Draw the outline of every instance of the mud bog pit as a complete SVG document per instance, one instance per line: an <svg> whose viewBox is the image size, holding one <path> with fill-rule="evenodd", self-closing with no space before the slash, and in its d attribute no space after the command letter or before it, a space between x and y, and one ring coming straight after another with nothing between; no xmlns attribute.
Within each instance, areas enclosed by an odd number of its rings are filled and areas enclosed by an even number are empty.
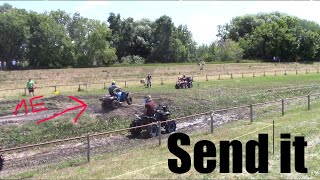
<svg viewBox="0 0 320 180"><path fill-rule="evenodd" d="M6 161L4 170L0 174L6 175L27 170L31 170L39 167L69 159L78 158L80 157L85 158L86 150L86 140L75 141L49 147L43 147L36 150L22 150L19 152L4 154ZM143 138L132 138L128 135L113 135L115 136L108 137L102 136L97 138L93 136L90 141L91 149L91 154L95 155L105 153L124 150L134 146L135 147L139 147L156 144L158 140L157 138L147 139ZM199 117L177 122L177 132L183 132L188 133L198 131L208 131L210 128L210 115L204 115ZM216 127L222 125L231 121L235 121L242 118L247 118L246 114L237 112L230 112L219 113L214 115L214 126ZM170 134L163 134L163 139L167 138Z"/></svg>

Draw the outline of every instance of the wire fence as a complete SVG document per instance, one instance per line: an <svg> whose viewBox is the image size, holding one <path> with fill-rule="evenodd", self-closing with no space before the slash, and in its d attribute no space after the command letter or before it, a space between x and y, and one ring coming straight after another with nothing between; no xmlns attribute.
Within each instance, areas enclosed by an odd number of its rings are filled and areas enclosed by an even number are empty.
<svg viewBox="0 0 320 180"><path fill-rule="evenodd" d="M273 71L266 71L254 72L248 73L250 72L243 73L239 72L235 73L230 72L219 74L196 75L192 75L192 79L195 81L223 80L237 78L253 77L262 76L273 76L293 74L300 74L319 73L319 69L305 69L305 71L301 71L295 70L289 69L291 70ZM70 84L57 84L41 86L36 86L36 90L39 89L45 89L53 92L60 91L63 87L65 92L84 91L94 90L100 89L104 89L108 88L109 82L103 81L105 82L82 82ZM116 80L121 87L127 88L131 86L135 86L140 84L146 85L145 82L141 82L141 79L135 79L125 80ZM16 94L24 96L27 95L28 88L24 87L19 87L15 88L0 89L0 93L1 91L4 98L6 95L5 91L13 91L17 93L10 93L12 94ZM155 81L162 85L166 83L171 83L177 81L179 77L175 78L176 77L153 77L153 85ZM71 89L66 90L65 87L69 87Z"/></svg>
<svg viewBox="0 0 320 180"><path fill-rule="evenodd" d="M197 131L203 132L204 131L213 133L215 128L230 122L235 121L251 123L259 123L259 119L264 118L273 113L277 113L281 116L283 116L291 109L301 106L307 110L311 110L311 100L316 100L320 94L313 94L311 95L287 98L277 100L263 103L259 103L235 107L223 109L207 111L202 113L177 118L164 121L160 121L145 125L122 129L106 132L89 134L70 138L17 147L12 148L0 149L0 154L4 154L5 162L4 171L10 171L10 169L27 167L33 165L41 165L46 162L50 163L63 161L69 159L85 158L87 162L90 162L92 154L93 155L111 152L117 152L134 147L142 147L144 148L150 145L160 145L167 139L170 134L160 133L154 138L147 138L142 135L140 138L133 138L130 134L130 130L149 127L152 125L157 126L159 132L163 131L161 130L163 123L173 122L173 121L177 123L177 131L189 133Z"/></svg>

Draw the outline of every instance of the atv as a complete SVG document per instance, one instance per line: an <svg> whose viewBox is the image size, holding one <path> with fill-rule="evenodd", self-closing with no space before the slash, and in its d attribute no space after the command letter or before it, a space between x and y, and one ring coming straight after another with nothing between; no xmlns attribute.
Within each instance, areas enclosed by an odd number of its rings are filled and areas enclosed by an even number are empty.
<svg viewBox="0 0 320 180"><path fill-rule="evenodd" d="M129 92L122 92L122 90L120 90L121 92L121 96L119 100L117 96L114 96L106 95L99 99L102 103L101 102L102 109L112 108L115 109L119 108L121 104L125 102L129 105L133 104L132 103L132 99L129 95Z"/></svg>
<svg viewBox="0 0 320 180"><path fill-rule="evenodd" d="M159 135L158 127L157 124L151 124L158 121L164 121L169 120L171 113L168 108L167 106L161 106L157 107L155 115L152 117L144 116L140 116L136 114L135 113L136 118L134 119L130 125L130 128L138 126L140 126L149 124L152 125L131 129L130 129L130 133L134 136L137 136L141 134L142 130L146 130L146 132L149 138L152 138L158 135ZM165 127L166 133L171 133L175 131L176 129L176 122L174 121L171 121L167 122L161 123L161 127Z"/></svg>
<svg viewBox="0 0 320 180"><path fill-rule="evenodd" d="M193 87L193 79L191 77L188 77L184 78L179 78L177 82L176 83L175 87L176 89L191 88Z"/></svg>

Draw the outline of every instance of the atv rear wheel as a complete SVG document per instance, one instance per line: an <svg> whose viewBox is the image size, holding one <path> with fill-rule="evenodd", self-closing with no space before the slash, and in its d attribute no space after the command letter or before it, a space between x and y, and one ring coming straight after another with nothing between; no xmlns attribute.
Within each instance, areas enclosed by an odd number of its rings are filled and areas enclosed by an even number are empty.
<svg viewBox="0 0 320 180"><path fill-rule="evenodd" d="M165 125L166 133L171 133L175 131L176 129L176 122L174 121L169 121L171 122L167 122L166 127Z"/></svg>
<svg viewBox="0 0 320 180"><path fill-rule="evenodd" d="M179 89L179 85L177 83L175 86L176 89Z"/></svg>
<svg viewBox="0 0 320 180"><path fill-rule="evenodd" d="M158 131L158 126L156 124L152 124L153 125L149 125L147 128L147 133L149 138L152 138L157 136L159 132Z"/></svg>
<svg viewBox="0 0 320 180"><path fill-rule="evenodd" d="M137 136L140 135L140 134L142 130L141 126L140 128L130 129L130 131L133 136ZM138 125L134 122L133 121L130 125L130 128L136 127Z"/></svg>
<svg viewBox="0 0 320 180"><path fill-rule="evenodd" d="M107 103L103 102L101 104L102 109L105 110L108 108L108 107Z"/></svg>
<svg viewBox="0 0 320 180"><path fill-rule="evenodd" d="M115 109L119 108L120 104L118 100L114 100L111 102L111 106Z"/></svg>

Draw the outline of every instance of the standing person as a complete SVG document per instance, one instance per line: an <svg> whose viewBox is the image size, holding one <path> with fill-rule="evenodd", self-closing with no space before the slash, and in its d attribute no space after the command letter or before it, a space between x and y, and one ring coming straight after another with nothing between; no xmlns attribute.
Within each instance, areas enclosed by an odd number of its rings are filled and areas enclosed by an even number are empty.
<svg viewBox="0 0 320 180"><path fill-rule="evenodd" d="M15 71L16 67L16 60L14 58L12 61L12 67Z"/></svg>
<svg viewBox="0 0 320 180"><path fill-rule="evenodd" d="M34 95L34 81L32 79L28 79L30 80L27 82L27 87L29 91L29 95L31 96L31 92L33 97Z"/></svg>
<svg viewBox="0 0 320 180"><path fill-rule="evenodd" d="M151 89L151 80L152 78L150 73L148 73L147 80L147 87L149 88L150 87Z"/></svg>
<svg viewBox="0 0 320 180"><path fill-rule="evenodd" d="M3 63L3 70L6 70L6 65L7 65L5 60Z"/></svg>

